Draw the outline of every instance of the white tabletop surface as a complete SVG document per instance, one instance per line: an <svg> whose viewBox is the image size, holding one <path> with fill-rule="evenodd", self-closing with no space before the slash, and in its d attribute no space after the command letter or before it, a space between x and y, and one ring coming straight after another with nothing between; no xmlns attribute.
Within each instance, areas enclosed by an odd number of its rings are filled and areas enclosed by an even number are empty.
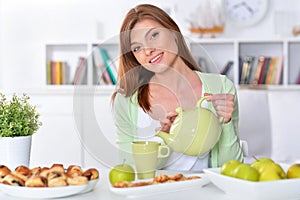
<svg viewBox="0 0 300 200"><path fill-rule="evenodd" d="M108 200L113 199L111 200L126 199L131 199L154 200L152 199L159 200L163 199L170 200L183 200L181 199L188 200L196 199L215 200L228 200L232 198L216 187L211 183L208 184L202 187L195 187L185 190L162 193L145 196L129 197L123 196L116 194L112 193L109 188L110 186L108 178L108 171L108 169L100 170L100 179L93 191L86 193L67 197L59 198L54 199L77 200L96 200L103 199ZM21 198L7 195L1 192L0 193L0 199L7 200L14 200L27 199L25 198Z"/></svg>

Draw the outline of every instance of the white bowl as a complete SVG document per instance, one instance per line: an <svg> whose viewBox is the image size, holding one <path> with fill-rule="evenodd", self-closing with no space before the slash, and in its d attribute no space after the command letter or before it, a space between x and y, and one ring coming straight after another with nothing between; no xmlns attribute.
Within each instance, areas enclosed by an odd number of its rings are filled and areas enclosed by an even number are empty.
<svg viewBox="0 0 300 200"><path fill-rule="evenodd" d="M212 183L222 190L227 194L241 199L252 199L258 200L260 199L265 200L270 199L274 200L279 199L277 200L300 199L300 179L286 179L273 181L259 182L254 182L235 178L227 176L220 174L221 168L211 168L209 169L205 169L203 170Z"/></svg>

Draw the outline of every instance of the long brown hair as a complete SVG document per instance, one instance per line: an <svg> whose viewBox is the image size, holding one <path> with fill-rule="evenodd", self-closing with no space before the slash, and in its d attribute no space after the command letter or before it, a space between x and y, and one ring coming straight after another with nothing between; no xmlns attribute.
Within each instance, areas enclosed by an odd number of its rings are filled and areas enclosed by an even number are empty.
<svg viewBox="0 0 300 200"><path fill-rule="evenodd" d="M187 66L193 70L197 70L201 71L201 69L197 64L187 46L183 36L179 28L172 18L165 12L161 9L153 5L147 4L141 4L130 10L125 17L122 24L119 37L120 41L120 61L118 73L118 80L119 88L112 96L112 102L115 97L117 92L123 93L122 94L127 97L130 96L138 89L138 94L137 96L140 107L146 112L150 111L151 107L149 101L149 81L154 74L153 72L149 71L140 65L140 64L136 59L130 47L131 42L130 39L130 31L134 28L135 24L145 19L150 19L155 21L159 23L164 27L176 33L176 39L178 47L178 54Z"/></svg>

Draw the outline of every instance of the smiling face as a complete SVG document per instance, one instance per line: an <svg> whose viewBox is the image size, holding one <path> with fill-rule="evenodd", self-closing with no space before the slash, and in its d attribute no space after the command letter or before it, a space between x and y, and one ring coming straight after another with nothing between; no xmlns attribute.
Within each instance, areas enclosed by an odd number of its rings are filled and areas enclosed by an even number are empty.
<svg viewBox="0 0 300 200"><path fill-rule="evenodd" d="M130 47L137 61L144 67L150 71L156 73L163 72L173 65L177 57L178 51L178 47L176 41L175 35L172 31L165 28L162 25L155 21L150 19L145 19L135 24L132 30L130 36L131 40Z"/></svg>

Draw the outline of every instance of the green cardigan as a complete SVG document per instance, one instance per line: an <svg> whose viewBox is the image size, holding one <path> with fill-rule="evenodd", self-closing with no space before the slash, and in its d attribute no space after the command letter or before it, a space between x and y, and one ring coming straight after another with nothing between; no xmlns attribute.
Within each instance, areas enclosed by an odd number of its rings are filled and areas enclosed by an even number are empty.
<svg viewBox="0 0 300 200"><path fill-rule="evenodd" d="M238 101L235 87L231 81L225 76L217 74L205 73L197 72L203 84L205 93L217 94L218 93L229 93L235 95L235 104L233 114L230 122L222 125L222 132L219 141L213 148L210 153L209 163L209 167L220 167L225 162L232 159L243 161L243 153L240 145L240 141L238 135ZM137 139L137 126L138 112L137 91L130 97L125 97L118 93L115 98L113 107L117 138L117 142L119 149L119 157L120 161L126 159L126 163L133 163L131 153L131 142ZM212 112L216 112L211 103L207 106Z"/></svg>

